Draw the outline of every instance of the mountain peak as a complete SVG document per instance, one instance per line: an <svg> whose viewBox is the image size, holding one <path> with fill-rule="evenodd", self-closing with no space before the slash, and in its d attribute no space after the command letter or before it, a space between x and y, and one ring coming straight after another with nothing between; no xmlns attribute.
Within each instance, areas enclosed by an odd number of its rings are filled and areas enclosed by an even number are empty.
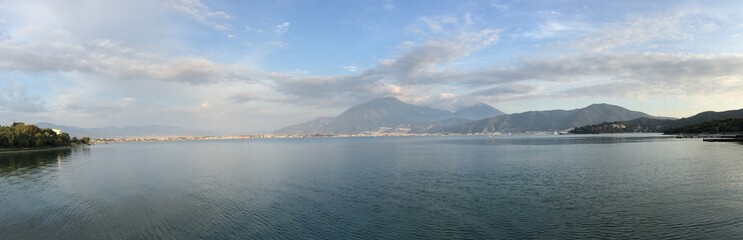
<svg viewBox="0 0 743 240"><path fill-rule="evenodd" d="M487 104L483 103L479 103L466 107L460 109L454 113L455 116L461 118L473 120L477 120L496 116L503 115L504 113L493 107Z"/></svg>
<svg viewBox="0 0 743 240"><path fill-rule="evenodd" d="M461 111L467 109L495 109L495 108L487 104L480 102L466 107L464 107L458 110L459 111Z"/></svg>
<svg viewBox="0 0 743 240"><path fill-rule="evenodd" d="M491 108L493 107L489 105L481 102L479 102L475 104L470 106L471 107L491 107Z"/></svg>
<svg viewBox="0 0 743 240"><path fill-rule="evenodd" d="M380 98L374 99L370 101L369 102L369 103L378 102L383 102L387 103L391 102L398 103L402 103L402 101L401 101L395 97L384 97Z"/></svg>
<svg viewBox="0 0 743 240"><path fill-rule="evenodd" d="M292 126L277 131L277 132L304 133L359 133L367 131L378 131L382 128L393 128L401 124L406 123L412 124L416 123L431 122L444 120L453 117L451 112L403 102L394 97L385 97L371 100L371 101L354 106L348 109L335 118L324 120L318 120Z"/></svg>
<svg viewBox="0 0 743 240"><path fill-rule="evenodd" d="M604 103L596 103L592 104L586 107L587 108L605 107L620 107L620 106Z"/></svg>
<svg viewBox="0 0 743 240"><path fill-rule="evenodd" d="M400 100L394 97L385 97L381 98L377 98L361 104L354 106L350 109L349 110L353 109L374 108L380 108L397 107L410 106L414 106L414 105L400 101Z"/></svg>
<svg viewBox="0 0 743 240"><path fill-rule="evenodd" d="M632 111L625 108L621 106L604 103L595 103L580 109L576 109L576 111L593 111L612 112L635 112L637 111Z"/></svg>

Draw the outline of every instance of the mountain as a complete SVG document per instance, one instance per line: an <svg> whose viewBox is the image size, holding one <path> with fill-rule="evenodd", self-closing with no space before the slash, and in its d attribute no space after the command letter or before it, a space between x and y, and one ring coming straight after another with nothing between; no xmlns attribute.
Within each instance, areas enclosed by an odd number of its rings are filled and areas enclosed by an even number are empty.
<svg viewBox="0 0 743 240"><path fill-rule="evenodd" d="M641 112L629 110L618 106L606 104L593 104L584 108L571 110L528 111L528 112L504 115L488 118L458 126L454 126L447 129L446 132L463 133L481 133L505 131L510 132L537 131L560 131L580 126L612 121L623 121L642 117L653 118L652 116Z"/></svg>
<svg viewBox="0 0 743 240"><path fill-rule="evenodd" d="M587 125L574 128L568 132L572 134L588 134L611 133L624 133L647 132L660 132L669 127L674 120L666 119L656 119L643 117L627 121L621 121L603 122L603 123Z"/></svg>
<svg viewBox="0 0 743 240"><path fill-rule="evenodd" d="M352 107L341 114L328 124L325 130L330 133L358 133L366 131L377 131L381 127L393 127L402 123L417 123L443 120L452 116L451 112L427 107L419 106L402 102L395 98L390 97L373 100L363 104Z"/></svg>
<svg viewBox="0 0 743 240"><path fill-rule="evenodd" d="M477 103L477 104L467 107L461 109L453 113L455 118L459 118L473 120L478 120L482 119L502 115L506 114L489 105L482 103Z"/></svg>
<svg viewBox="0 0 743 240"><path fill-rule="evenodd" d="M714 120L733 118L739 118L743 117L743 109L739 109L737 110L731 110L719 112L710 111L702 112L687 118L682 118L677 120L672 127L684 126L685 125L697 124Z"/></svg>
<svg viewBox="0 0 743 240"><path fill-rule="evenodd" d="M278 130L274 131L274 133L281 134L294 134L301 135L310 134L323 133L325 128L336 118L334 117L323 117L303 123L298 124L285 127Z"/></svg>
<svg viewBox="0 0 743 240"><path fill-rule="evenodd" d="M695 125L710 123L720 120L739 118L743 118L743 109L719 112L707 111L686 118L676 119L663 119L641 118L625 121L606 122L598 124L582 126L571 130L571 133L580 134L615 133L632 132L662 132L670 134L683 132L686 129L698 129L701 127Z"/></svg>
<svg viewBox="0 0 743 240"><path fill-rule="evenodd" d="M129 137L164 137L187 136L203 136L214 135L214 133L206 131L168 126L157 125L135 126L129 126L121 128L115 127L93 128L83 128L71 126L56 125L56 124L45 122L36 123L36 125L42 128L50 128L59 129L73 136L87 136L93 138L106 138Z"/></svg>
<svg viewBox="0 0 743 240"><path fill-rule="evenodd" d="M453 123L462 124L471 120L475 120L502 114L499 110L485 104L478 104L461 109L454 113L448 111L406 103L392 97L387 97L373 100L350 108L334 118L322 118L276 130L274 133L281 134L352 134L370 131L379 131L386 128L393 129L411 127L415 129L437 129L443 126L448 126ZM448 119L453 119L443 122L439 122ZM433 125L424 125L431 122Z"/></svg>
<svg viewBox="0 0 743 240"><path fill-rule="evenodd" d="M444 120L432 122L420 123L402 123L395 127L395 130L400 131L404 131L410 133L439 133L444 132L448 129L454 126L460 126L468 123L473 122L473 120L458 118L449 118Z"/></svg>
<svg viewBox="0 0 743 240"><path fill-rule="evenodd" d="M713 133L717 133L728 134L733 133L738 134L743 133L743 117L739 117L737 118L733 118L717 119L699 123L686 125L678 127L670 128L663 131L664 134L690 134Z"/></svg>

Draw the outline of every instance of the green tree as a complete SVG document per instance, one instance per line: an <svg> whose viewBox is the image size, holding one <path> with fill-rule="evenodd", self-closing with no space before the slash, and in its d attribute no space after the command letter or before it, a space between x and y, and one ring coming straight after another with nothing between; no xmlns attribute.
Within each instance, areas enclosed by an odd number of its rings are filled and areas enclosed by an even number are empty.
<svg viewBox="0 0 743 240"><path fill-rule="evenodd" d="M65 133L58 134L53 130L48 128L42 129L34 125L27 125L21 122L15 122L10 126L0 126L0 147L5 148L21 148L38 147L61 146L69 146L73 143L78 144L90 144L90 139L86 137L80 139L76 138L70 138L69 134Z"/></svg>

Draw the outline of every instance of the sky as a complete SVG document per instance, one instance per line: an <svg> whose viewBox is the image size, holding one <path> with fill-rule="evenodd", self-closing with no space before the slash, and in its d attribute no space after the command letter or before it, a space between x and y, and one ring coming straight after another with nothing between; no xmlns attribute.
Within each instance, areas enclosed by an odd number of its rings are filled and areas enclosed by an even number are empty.
<svg viewBox="0 0 743 240"><path fill-rule="evenodd" d="M497 1L303 0L249 1L203 0L0 0L0 126L19 121L28 123L45 122L82 127L133 126L156 124L231 133L260 133L321 117L335 116L351 106L376 98L392 96L406 102L448 110L483 102L508 113L538 110L583 108L593 103L609 103L657 116L684 117L708 110L718 111L743 108L743 13L743 1Z"/></svg>

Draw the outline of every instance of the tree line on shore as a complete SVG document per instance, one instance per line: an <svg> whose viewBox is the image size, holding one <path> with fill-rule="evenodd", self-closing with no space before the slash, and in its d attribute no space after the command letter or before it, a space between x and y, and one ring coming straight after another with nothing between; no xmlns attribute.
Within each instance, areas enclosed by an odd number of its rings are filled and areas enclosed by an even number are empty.
<svg viewBox="0 0 743 240"><path fill-rule="evenodd" d="M577 134L625 133L642 132L661 132L665 134L674 134L687 133L691 134L710 133L739 133L743 132L743 109L718 112L708 111L699 113L690 117L678 119L663 119L643 117L627 121L604 122L599 124L589 125L575 128L568 133Z"/></svg>
<svg viewBox="0 0 743 240"><path fill-rule="evenodd" d="M77 145L90 145L90 138L88 137L79 138L75 137L71 137L66 133L58 133L49 128L42 129L34 125L28 125L21 122L15 122L9 126L0 126L0 147L5 148L30 148L53 147L59 147Z"/></svg>
<svg viewBox="0 0 743 240"><path fill-rule="evenodd" d="M666 134L679 134L683 133L694 134L709 133L707 134L724 133L743 133L743 118L732 118L728 119L724 119L714 120L697 124L688 125L680 127L672 128L668 129L663 132Z"/></svg>
<svg viewBox="0 0 743 240"><path fill-rule="evenodd" d="M580 127L576 127L568 133L575 134L593 134L616 133L654 132L661 132L665 134L696 134L735 133L743 133L743 118L736 118L718 119L690 124L676 123L675 120L656 120L643 118L645 119L637 119L629 121L620 121L608 122L592 125L588 125Z"/></svg>

